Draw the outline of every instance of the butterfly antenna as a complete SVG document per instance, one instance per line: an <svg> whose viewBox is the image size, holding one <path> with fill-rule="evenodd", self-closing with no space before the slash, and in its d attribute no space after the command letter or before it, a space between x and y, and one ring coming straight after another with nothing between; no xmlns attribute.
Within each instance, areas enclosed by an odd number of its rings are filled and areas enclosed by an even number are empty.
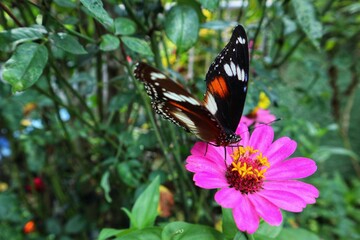
<svg viewBox="0 0 360 240"><path fill-rule="evenodd" d="M278 118L274 120L267 123L258 123L258 125L256 126L249 127L249 130L254 130L256 128L264 126L269 126L278 121L280 121L284 119L282 118Z"/></svg>
<svg viewBox="0 0 360 240"><path fill-rule="evenodd" d="M259 122L260 126L258 124L255 128L255 126L249 127L249 130L254 130L254 129L259 127L268 126L278 121L283 120L283 118L278 118L274 120L267 123L260 123ZM238 147L236 148L243 146L239 144L235 145L231 145L228 147ZM240 135L245 132L240 132L239 135Z"/></svg>

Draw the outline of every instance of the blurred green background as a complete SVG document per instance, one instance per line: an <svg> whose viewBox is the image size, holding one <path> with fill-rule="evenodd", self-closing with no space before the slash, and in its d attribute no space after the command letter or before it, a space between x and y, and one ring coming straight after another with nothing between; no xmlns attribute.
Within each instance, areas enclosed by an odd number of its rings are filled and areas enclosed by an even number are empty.
<svg viewBox="0 0 360 240"><path fill-rule="evenodd" d="M158 224L181 220L215 227L219 221L220 209L213 200L213 191L201 190L193 185L191 174L185 171L184 162L196 140L193 136L154 115L142 85L134 79L132 71L135 61L143 60L163 70L175 78L200 99L205 91L205 75L212 61L226 44L234 26L240 23L246 28L251 45L250 84L244 114L249 114L259 103L260 93L265 94L270 104L267 108L281 120L272 124L277 136L289 136L299 143L296 155L315 159L319 171L307 180L321 191L316 205L309 206L300 214L285 213L284 227L305 229L315 239L360 239L360 114L359 107L360 5L359 1L311 0L252 1L188 0L171 1L59 0L29 0L17 1L5 0L0 2L0 212L0 239L96 239L101 229L108 227L123 229L129 227L129 220L122 208L130 209L141 192L155 176L160 176L161 193L167 204L161 203L162 212L157 219Z"/></svg>

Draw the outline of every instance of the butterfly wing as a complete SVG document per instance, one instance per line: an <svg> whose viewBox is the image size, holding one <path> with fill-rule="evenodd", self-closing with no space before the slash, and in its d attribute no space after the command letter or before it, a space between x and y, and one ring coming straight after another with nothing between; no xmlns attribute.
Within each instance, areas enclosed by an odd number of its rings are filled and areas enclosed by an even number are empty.
<svg viewBox="0 0 360 240"><path fill-rule="evenodd" d="M235 131L239 123L243 110L247 91L247 87L249 76L249 58L248 41L246 33L244 29L240 24L234 30L231 38L229 42L216 58L209 68L206 78L207 90L204 100L204 104L208 109L217 119L225 130Z"/></svg>
<svg viewBox="0 0 360 240"><path fill-rule="evenodd" d="M135 77L144 83L147 92L151 99L151 103L154 110L164 118L185 129L186 131L191 132L204 141L209 142L217 142L218 136L222 135L223 129L217 120L201 102L196 99L185 89L179 84L158 70L143 62L138 62L134 71Z"/></svg>

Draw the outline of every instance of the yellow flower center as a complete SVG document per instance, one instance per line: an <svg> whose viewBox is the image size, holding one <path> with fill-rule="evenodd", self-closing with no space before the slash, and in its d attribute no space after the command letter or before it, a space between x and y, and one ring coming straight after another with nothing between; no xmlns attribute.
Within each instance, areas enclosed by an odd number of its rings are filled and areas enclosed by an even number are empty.
<svg viewBox="0 0 360 240"><path fill-rule="evenodd" d="M226 177L228 182L230 186L246 194L255 192L260 190L262 186L263 182L265 178L265 174L270 165L268 160L260 151L249 146L245 147L240 146L236 149L231 156L233 160L232 164L227 168Z"/></svg>

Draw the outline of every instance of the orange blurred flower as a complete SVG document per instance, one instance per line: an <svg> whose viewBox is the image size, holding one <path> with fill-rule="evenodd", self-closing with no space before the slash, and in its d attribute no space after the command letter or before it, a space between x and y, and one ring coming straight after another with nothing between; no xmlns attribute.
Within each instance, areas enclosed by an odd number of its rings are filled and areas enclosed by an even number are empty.
<svg viewBox="0 0 360 240"><path fill-rule="evenodd" d="M36 228L35 222L32 220L29 221L25 224L23 228L23 232L26 234L31 234L29 233L35 232Z"/></svg>
<svg viewBox="0 0 360 240"><path fill-rule="evenodd" d="M27 103L23 108L23 114L26 115L27 115L37 107L38 106L34 103L30 102L31 103Z"/></svg>
<svg viewBox="0 0 360 240"><path fill-rule="evenodd" d="M158 209L159 215L162 217L169 217L171 214L172 209L174 205L174 199L173 195L169 189L162 185L160 185L160 197Z"/></svg>

